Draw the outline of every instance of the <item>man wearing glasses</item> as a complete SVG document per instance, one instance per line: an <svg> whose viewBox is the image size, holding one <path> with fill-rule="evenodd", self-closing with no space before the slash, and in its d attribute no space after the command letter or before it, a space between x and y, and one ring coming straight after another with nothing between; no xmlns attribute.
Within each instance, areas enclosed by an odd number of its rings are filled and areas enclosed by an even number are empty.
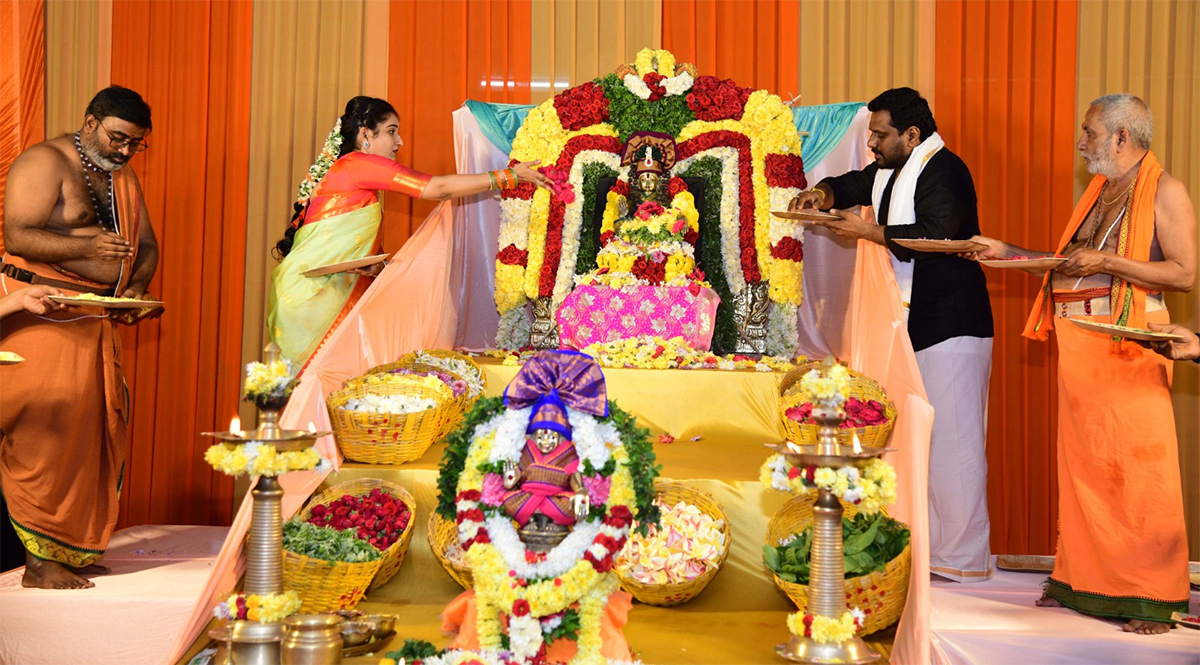
<svg viewBox="0 0 1200 665"><path fill-rule="evenodd" d="M135 323L141 318L158 315L162 309L107 309L92 306L63 308L38 314L23 311L5 318L0 329L0 350L16 352L26 361L3 368L0 380L0 484L10 520L25 551L23 586L68 589L94 586L80 575L108 571L94 562L102 555L117 520L119 486L125 463L130 400L121 367L120 337L113 323ZM81 130L34 145L19 155L8 172L3 225L5 251L0 269L0 296L34 284L53 288L68 296L91 295L144 299L158 262L157 244L136 174L126 167L132 157L146 148L145 138L151 129L151 109L137 92L114 85L99 92L88 105ZM110 312L132 313L115 319Z"/></svg>

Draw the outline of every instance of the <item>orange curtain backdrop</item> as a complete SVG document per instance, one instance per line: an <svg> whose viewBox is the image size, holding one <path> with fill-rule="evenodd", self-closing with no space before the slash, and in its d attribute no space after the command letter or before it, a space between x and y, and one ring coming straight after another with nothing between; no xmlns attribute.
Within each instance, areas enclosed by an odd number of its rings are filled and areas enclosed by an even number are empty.
<svg viewBox="0 0 1200 665"><path fill-rule="evenodd" d="M5 100L0 107L0 219L3 215L5 185L9 168L19 152L44 139L44 76L45 70L44 9L42 0L11 0L0 6L0 37L4 42L0 59L0 99ZM3 253L3 239L0 235L0 253Z"/></svg>
<svg viewBox="0 0 1200 665"><path fill-rule="evenodd" d="M786 99L800 92L799 55L800 0L762 0L751 3L735 0L662 0L663 48L673 52L678 62L693 62L701 73L732 79L742 86L755 89L764 88Z"/></svg>
<svg viewBox="0 0 1200 665"><path fill-rule="evenodd" d="M228 524L233 482L212 470L202 459L207 442L197 433L224 428L239 398L248 163L251 3L222 0L156 2L149 0L113 0L112 81L138 90L152 107L155 128L147 140L152 147L131 162L139 176L160 249L159 267L150 290L166 302L166 313L159 319L125 330L125 372L133 404L129 453L118 528L132 524Z"/></svg>
<svg viewBox="0 0 1200 665"><path fill-rule="evenodd" d="M452 114L467 98L489 102L526 104L530 102L530 0L392 0L390 4L390 46L388 58L388 97L400 115L401 135L405 143L396 157L399 162L432 174L455 173ZM386 196L382 236L385 252L395 252L432 210L436 202L420 201L394 194Z"/></svg>
<svg viewBox="0 0 1200 665"><path fill-rule="evenodd" d="M1077 3L1071 0L1053 3L1005 0L939 0L936 6L937 26L936 81L933 99L940 134L970 168L979 198L980 222L983 234L1037 249L1051 249L1072 211L1075 127ZM989 500L993 553L1053 554L1056 535L1057 485L1055 479L1056 357L1051 344L1029 341L1019 336L1039 283L1022 272L989 270L987 275L996 325L988 427Z"/></svg>

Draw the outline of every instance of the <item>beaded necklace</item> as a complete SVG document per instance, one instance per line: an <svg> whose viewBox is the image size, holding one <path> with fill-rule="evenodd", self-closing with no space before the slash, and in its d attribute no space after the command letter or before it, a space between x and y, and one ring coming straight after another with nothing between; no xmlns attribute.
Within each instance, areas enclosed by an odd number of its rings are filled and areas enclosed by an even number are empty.
<svg viewBox="0 0 1200 665"><path fill-rule="evenodd" d="M106 230L116 232L115 212L111 206L114 201L113 175L111 171L106 170L95 164L84 152L81 143L79 131L74 134L74 142L84 170L83 174L96 216L97 224ZM91 180L87 173L88 170L98 174L107 175L110 206L103 206L91 183Z"/></svg>

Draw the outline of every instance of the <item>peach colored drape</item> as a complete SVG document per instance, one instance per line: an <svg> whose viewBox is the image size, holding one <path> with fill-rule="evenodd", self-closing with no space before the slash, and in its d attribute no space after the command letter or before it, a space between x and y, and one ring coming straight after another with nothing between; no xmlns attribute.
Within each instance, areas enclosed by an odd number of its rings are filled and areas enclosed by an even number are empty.
<svg viewBox="0 0 1200 665"><path fill-rule="evenodd" d="M1061 225L1070 216L1075 131L1076 1L1048 3L1001 0L939 0L937 7L937 81L932 97L940 133L963 157L971 171L979 196L981 233L1033 248L1051 248ZM1049 345L1032 343L1019 336L1037 290L1037 281L1020 271L987 269L996 329L988 424L989 503L993 552L1052 554L1054 544L1057 495L1054 446L1056 421L1055 356Z"/></svg>
<svg viewBox="0 0 1200 665"><path fill-rule="evenodd" d="M130 162L140 179L149 215L159 241L159 268L149 290L167 303L162 318L124 329L125 368L132 404L129 458L121 500L121 526L132 524L220 524L227 520L232 497L232 480L212 470L202 459L207 444L197 433L223 428L238 402L240 373L249 108L249 54L252 4L230 0L180 2L113 0L112 82L136 89L153 108L154 130L147 139L151 148Z"/></svg>

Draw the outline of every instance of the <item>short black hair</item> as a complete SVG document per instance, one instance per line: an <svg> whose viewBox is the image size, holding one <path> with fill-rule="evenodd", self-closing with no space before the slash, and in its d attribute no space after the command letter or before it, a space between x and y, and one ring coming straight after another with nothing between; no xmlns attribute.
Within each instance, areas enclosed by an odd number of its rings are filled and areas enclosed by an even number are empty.
<svg viewBox="0 0 1200 665"><path fill-rule="evenodd" d="M147 130L152 130L151 111L149 106L137 92L124 87L113 85L102 90L95 95L86 108L85 115L91 115L100 120L111 116L124 120Z"/></svg>
<svg viewBox="0 0 1200 665"><path fill-rule="evenodd" d="M888 111L891 119L890 124L902 133L910 127L917 127L922 142L937 131L936 123L928 103L915 89L905 87L886 90L868 103L867 107L870 112Z"/></svg>

